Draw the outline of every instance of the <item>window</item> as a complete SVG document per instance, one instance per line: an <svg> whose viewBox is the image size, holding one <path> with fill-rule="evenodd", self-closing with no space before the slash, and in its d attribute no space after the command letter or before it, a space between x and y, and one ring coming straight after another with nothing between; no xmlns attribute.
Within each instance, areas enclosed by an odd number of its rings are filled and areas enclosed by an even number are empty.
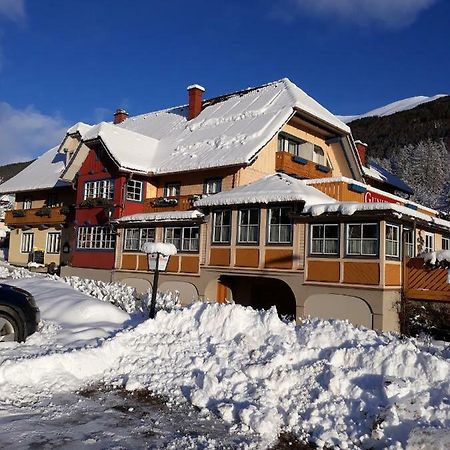
<svg viewBox="0 0 450 450"><path fill-rule="evenodd" d="M450 250L450 237L442 237L442 250Z"/></svg>
<svg viewBox="0 0 450 450"><path fill-rule="evenodd" d="M84 188L84 199L93 198L100 198L113 199L114 193L114 181L110 179L106 179L108 180L104 180L90 181L85 183Z"/></svg>
<svg viewBox="0 0 450 450"><path fill-rule="evenodd" d="M312 224L310 230L310 251L311 255L318 255L322 254L327 255L338 255L339 251L339 225L335 224Z"/></svg>
<svg viewBox="0 0 450 450"><path fill-rule="evenodd" d="M25 198L23 201L23 208L24 210L31 209L32 207L32 200L29 198Z"/></svg>
<svg viewBox="0 0 450 450"><path fill-rule="evenodd" d="M60 250L61 234L60 232L49 232L47 235L46 252L52 254L59 254Z"/></svg>
<svg viewBox="0 0 450 450"><path fill-rule="evenodd" d="M143 197L143 182L138 180L129 180L126 185L126 200L141 202Z"/></svg>
<svg viewBox="0 0 450 450"><path fill-rule="evenodd" d="M295 138L290 136L282 135L282 134L278 136L278 151L283 151L288 152L294 155L302 158L322 165L326 165L326 159L324 151L321 147L312 143L299 138Z"/></svg>
<svg viewBox="0 0 450 450"><path fill-rule="evenodd" d="M34 234L32 233L24 233L22 234L21 245L21 252L24 253L28 253L32 252L33 248L34 238Z"/></svg>
<svg viewBox="0 0 450 450"><path fill-rule="evenodd" d="M399 226L396 225L386 224L385 248L385 253L387 257L400 257L399 244Z"/></svg>
<svg viewBox="0 0 450 450"><path fill-rule="evenodd" d="M316 145L314 145L313 152L313 158L312 160L316 163L321 165L325 165L326 163L325 155L324 151L320 146Z"/></svg>
<svg viewBox="0 0 450 450"><path fill-rule="evenodd" d="M213 230L212 243L230 243L231 237L231 211L229 210L220 211L214 212L213 217Z"/></svg>
<svg viewBox="0 0 450 450"><path fill-rule="evenodd" d="M164 243L172 243L179 251L190 252L197 252L199 249L199 227L166 227L165 230Z"/></svg>
<svg viewBox="0 0 450 450"><path fill-rule="evenodd" d="M81 227L78 229L77 244L77 249L105 249L109 250L114 249L115 245L115 236L112 231L110 227L100 226L95 226L93 227Z"/></svg>
<svg viewBox="0 0 450 450"><path fill-rule="evenodd" d="M129 251L140 251L144 243L149 242L155 242L155 228L125 228L124 246L124 250Z"/></svg>
<svg viewBox="0 0 450 450"><path fill-rule="evenodd" d="M430 252L434 251L434 234L430 233L425 233L424 252Z"/></svg>
<svg viewBox="0 0 450 450"><path fill-rule="evenodd" d="M376 256L378 252L378 224L347 224L347 255L362 256Z"/></svg>
<svg viewBox="0 0 450 450"><path fill-rule="evenodd" d="M204 193L207 194L215 194L221 192L222 186L222 179L218 178L214 178L216 179L209 179L205 180L204 187Z"/></svg>
<svg viewBox="0 0 450 450"><path fill-rule="evenodd" d="M168 183L165 185L164 192L164 197L175 197L180 195L181 188L181 184L179 183Z"/></svg>
<svg viewBox="0 0 450 450"><path fill-rule="evenodd" d="M268 211L268 243L278 243L283 244L288 243L292 243L292 221L290 215L292 210L290 207L278 207L274 208L270 208Z"/></svg>
<svg viewBox="0 0 450 450"><path fill-rule="evenodd" d="M259 209L255 208L245 209L239 210L238 221L238 243L258 243L259 237Z"/></svg>
<svg viewBox="0 0 450 450"><path fill-rule="evenodd" d="M414 236L414 232L413 230L408 228L404 228L403 230L404 242L404 246L405 256L409 257L411 258L415 256L415 247Z"/></svg>
<svg viewBox="0 0 450 450"><path fill-rule="evenodd" d="M47 198L47 200L46 205L51 208L51 207L55 207L59 206L57 195L53 193L50 193Z"/></svg>

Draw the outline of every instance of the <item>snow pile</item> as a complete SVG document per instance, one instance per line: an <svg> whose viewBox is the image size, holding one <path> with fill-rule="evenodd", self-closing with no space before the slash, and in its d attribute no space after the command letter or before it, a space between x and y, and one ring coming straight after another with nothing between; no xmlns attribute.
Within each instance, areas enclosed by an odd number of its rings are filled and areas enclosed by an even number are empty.
<svg viewBox="0 0 450 450"><path fill-rule="evenodd" d="M156 317L106 340L97 347L11 360L0 366L0 400L15 402L34 396L72 391L87 385L101 382L125 387L129 390L146 389L171 398L186 399L197 407L210 410L228 422L236 424L236 431L252 431L261 435L267 444L273 442L280 431L290 431L301 438L310 439L320 447L392 449L404 447L409 437L415 442L425 437L414 428L429 429L430 436L439 428L450 427L449 387L450 363L440 351L432 352L420 349L414 340L401 340L397 336L356 328L345 322L337 321L306 320L301 327L281 322L274 309L264 312L236 305L195 304L191 307L169 313L161 312Z"/></svg>
<svg viewBox="0 0 450 450"><path fill-rule="evenodd" d="M159 242L157 243L147 242L142 245L141 251L150 254L154 254L158 253L164 256L171 256L177 254L177 250L174 244L168 243L163 243Z"/></svg>
<svg viewBox="0 0 450 450"><path fill-rule="evenodd" d="M438 250L440 251L436 251L425 253L421 255L424 259L425 262L428 263L433 266L450 266L450 250Z"/></svg>

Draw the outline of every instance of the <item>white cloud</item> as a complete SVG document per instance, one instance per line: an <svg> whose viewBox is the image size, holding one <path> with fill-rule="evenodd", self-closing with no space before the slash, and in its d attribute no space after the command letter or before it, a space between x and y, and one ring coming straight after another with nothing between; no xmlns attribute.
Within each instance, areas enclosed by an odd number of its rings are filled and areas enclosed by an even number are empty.
<svg viewBox="0 0 450 450"><path fill-rule="evenodd" d="M0 102L0 164L5 164L18 161L23 161L32 159L41 154L46 150L60 143L69 125L60 117L55 117L44 114L36 110L33 106L29 106L24 109L16 109L6 102Z"/></svg>
<svg viewBox="0 0 450 450"><path fill-rule="evenodd" d="M4 17L10 20L17 22L21 22L25 19L26 15L25 10L25 0L0 0L0 17Z"/></svg>
<svg viewBox="0 0 450 450"><path fill-rule="evenodd" d="M411 24L416 18L421 11L431 6L439 0L290 0L295 3L298 9L302 12L311 15L330 17L334 17L346 21L369 23L390 28L399 28Z"/></svg>

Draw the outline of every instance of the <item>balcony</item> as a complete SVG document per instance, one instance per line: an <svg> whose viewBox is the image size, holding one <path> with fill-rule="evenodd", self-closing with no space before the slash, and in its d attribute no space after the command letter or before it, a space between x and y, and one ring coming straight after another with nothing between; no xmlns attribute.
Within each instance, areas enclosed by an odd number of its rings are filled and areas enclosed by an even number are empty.
<svg viewBox="0 0 450 450"><path fill-rule="evenodd" d="M199 195L185 195L166 197L158 197L146 199L144 203L144 213L155 213L169 211L186 211L194 209L193 205L196 200L201 197L200 193Z"/></svg>
<svg viewBox="0 0 450 450"><path fill-rule="evenodd" d="M70 213L69 207L63 207L59 206L50 208L46 207L21 210L6 211L5 221L8 226L14 227L27 225L30 226L51 225L60 224L68 221L68 217Z"/></svg>
<svg viewBox="0 0 450 450"><path fill-rule="evenodd" d="M275 167L276 171L282 172L294 176L305 179L313 179L329 177L331 176L331 170L330 168L296 156L288 152L276 152L276 165Z"/></svg>

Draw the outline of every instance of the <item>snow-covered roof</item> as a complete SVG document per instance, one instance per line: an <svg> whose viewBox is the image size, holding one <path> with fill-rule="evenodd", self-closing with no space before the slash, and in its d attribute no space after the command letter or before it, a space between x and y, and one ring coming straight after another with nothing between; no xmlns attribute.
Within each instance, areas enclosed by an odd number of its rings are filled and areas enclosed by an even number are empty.
<svg viewBox="0 0 450 450"><path fill-rule="evenodd" d="M246 204L252 204L259 203L266 204L274 202L283 202L304 201L305 205L309 205L327 203L334 203L337 201L313 187L307 186L305 182L282 173L276 173L265 177L249 184L203 198L195 202L195 207L206 207L223 205Z"/></svg>
<svg viewBox="0 0 450 450"><path fill-rule="evenodd" d="M412 195L414 192L411 187L398 177L382 167L377 164L373 163L368 163L368 167L363 167L363 171L364 175L368 177L387 184L401 191Z"/></svg>
<svg viewBox="0 0 450 450"><path fill-rule="evenodd" d="M142 213L124 216L114 221L116 222L121 223L135 223L158 222L185 221L189 220L202 219L204 216L204 214L197 210L191 210L187 211L170 211L154 213Z"/></svg>
<svg viewBox="0 0 450 450"><path fill-rule="evenodd" d="M0 185L0 193L11 193L24 191L48 189L70 185L59 179L65 167L65 155L58 153L59 145L49 150L42 155L18 174L4 183Z"/></svg>
<svg viewBox="0 0 450 450"><path fill-rule="evenodd" d="M305 206L303 213L310 214L313 216L319 216L324 214L337 213L343 215L352 215L357 212L372 211L388 211L392 212L399 217L405 216L440 226L450 230L450 222L439 218L428 215L399 204L391 203L384 203L380 202L372 203L344 202L336 202L333 204L316 204Z"/></svg>
<svg viewBox="0 0 450 450"><path fill-rule="evenodd" d="M75 124L67 130L66 134L71 135L77 133L79 133L82 137L91 127L92 126L82 122L79 122Z"/></svg>
<svg viewBox="0 0 450 450"><path fill-rule="evenodd" d="M338 133L348 135L351 129L289 80L285 78L256 88L205 101L201 113L192 120L187 121L187 107L183 106L164 110L129 118L117 125L103 123L91 128L84 137L84 141L101 137L113 158L124 169L159 174L247 164L253 161L259 151L278 131L296 111L331 127ZM112 130L128 130L122 133Z"/></svg>

